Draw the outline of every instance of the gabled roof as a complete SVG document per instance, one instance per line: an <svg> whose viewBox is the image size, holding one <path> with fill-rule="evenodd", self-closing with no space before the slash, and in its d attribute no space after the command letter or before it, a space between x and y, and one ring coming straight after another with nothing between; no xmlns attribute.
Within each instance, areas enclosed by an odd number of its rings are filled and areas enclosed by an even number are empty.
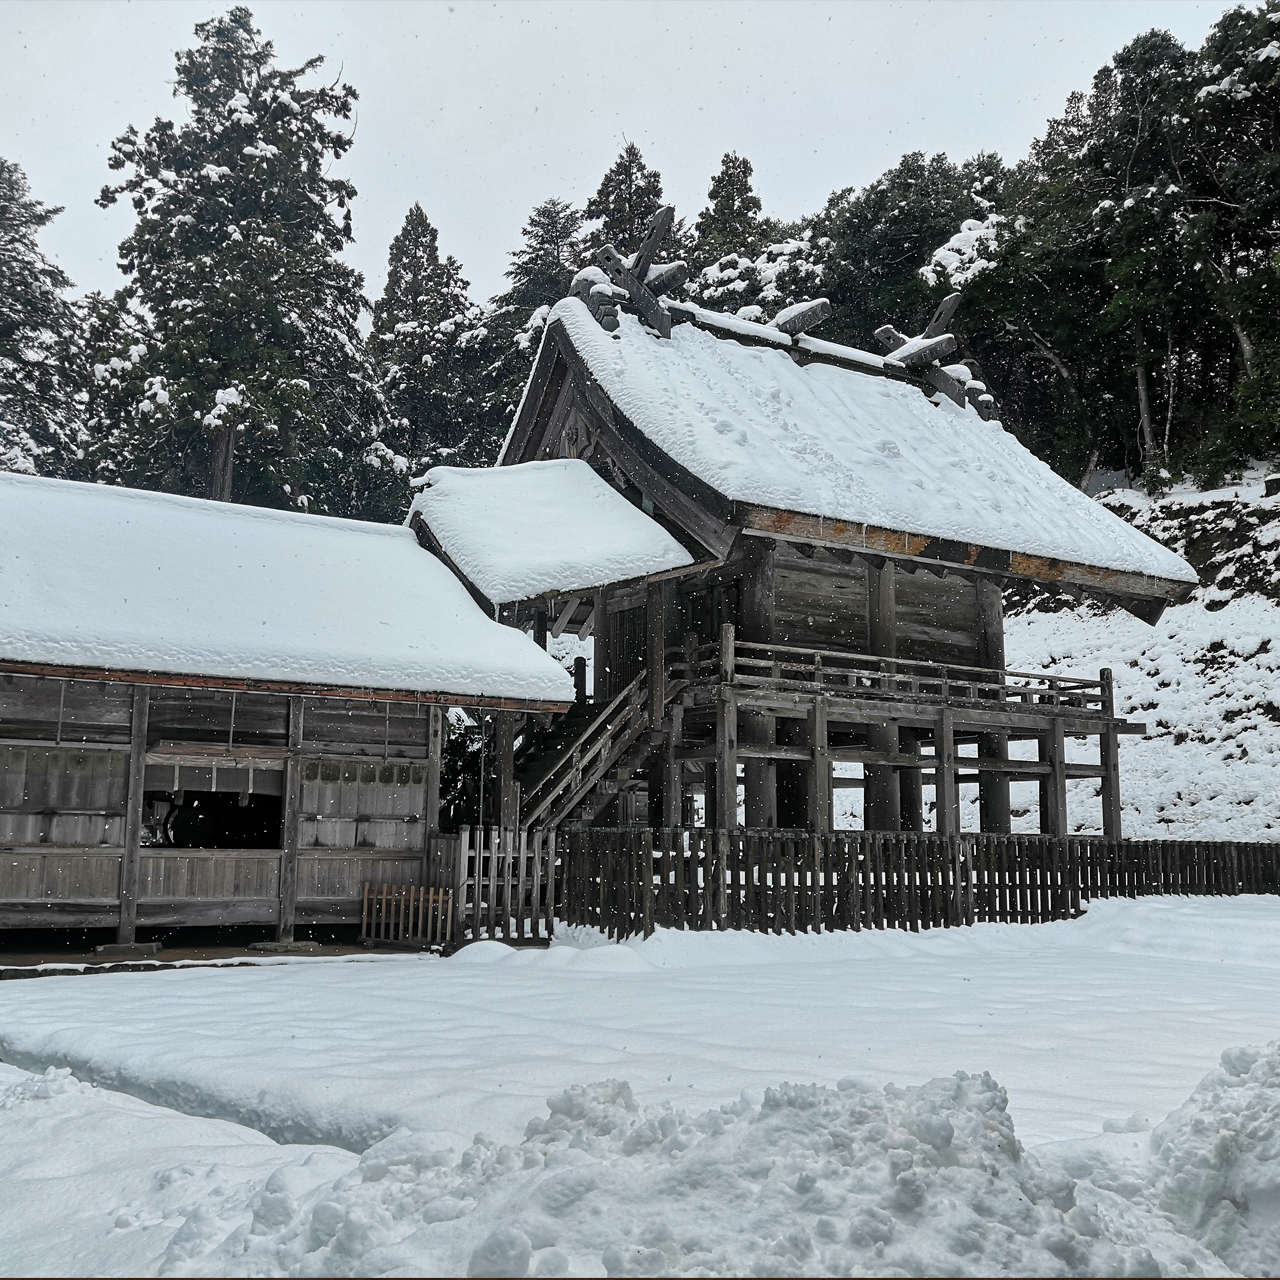
<svg viewBox="0 0 1280 1280"><path fill-rule="evenodd" d="M739 321L719 336L704 324L676 324L669 339L660 339L627 313L613 335L604 330L581 301L570 297L552 308L547 328L561 331L612 405L653 445L686 472L734 504L748 525L754 508L978 547L1190 585L1198 578L1186 561L1124 522L1062 479L999 425L940 396L928 397L914 383L875 375L882 358L865 354L865 374L848 359L796 361L788 335ZM832 346L801 338L796 349L813 358ZM1017 562L1000 566L1016 574Z"/></svg>
<svg viewBox="0 0 1280 1280"><path fill-rule="evenodd" d="M412 505L409 523L418 515L452 565L490 602L501 605L547 594L580 591L690 565L694 561L688 551L670 534L580 460L558 459L497 468L471 469L437 467L427 472L426 487Z"/></svg>
<svg viewBox="0 0 1280 1280"><path fill-rule="evenodd" d="M411 530L401 527L314 516L117 488L0 473L0 661L108 671L178 674L248 682L250 687L299 686L449 695L461 702L512 701L562 705L573 699L572 679L530 637L488 619L449 570L419 546Z"/></svg>

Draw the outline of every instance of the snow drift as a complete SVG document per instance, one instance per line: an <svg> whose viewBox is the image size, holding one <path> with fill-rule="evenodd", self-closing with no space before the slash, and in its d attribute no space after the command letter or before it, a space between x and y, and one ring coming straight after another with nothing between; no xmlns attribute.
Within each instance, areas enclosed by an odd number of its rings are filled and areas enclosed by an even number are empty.
<svg viewBox="0 0 1280 1280"><path fill-rule="evenodd" d="M159 1274L264 1275L470 1274L477 1275L1182 1275L1276 1274L1280 1269L1276 1156L1280 1148L1280 1045L1229 1050L1184 1106L1138 1143L1057 1143L1038 1156L1022 1150L1003 1090L989 1075L963 1073L905 1089L846 1078L835 1089L789 1083L694 1116L669 1106L639 1107L626 1083L613 1080L571 1088L548 1099L546 1114L529 1121L522 1141L505 1143L483 1133L458 1157L402 1128L364 1153L356 1165L285 1162L253 1193L188 1210L159 1263ZM0 1109L110 1096L51 1071L0 1091Z"/></svg>

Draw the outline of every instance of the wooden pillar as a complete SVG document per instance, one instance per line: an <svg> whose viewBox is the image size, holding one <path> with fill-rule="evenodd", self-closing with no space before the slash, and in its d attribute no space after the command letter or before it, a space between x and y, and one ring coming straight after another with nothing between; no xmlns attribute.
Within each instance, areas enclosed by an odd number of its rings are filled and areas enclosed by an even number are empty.
<svg viewBox="0 0 1280 1280"><path fill-rule="evenodd" d="M868 563L868 633L870 653L892 661L897 655L896 591L896 572L893 560L884 560L878 564ZM898 774L892 766L869 766L864 767L864 827L869 830L895 831L901 828L901 803ZM899 733L897 724L868 726L868 743L872 750L896 753L899 748Z"/></svg>
<svg viewBox="0 0 1280 1280"><path fill-rule="evenodd" d="M537 608L534 615L534 629L533 633L536 644L543 650L547 650L548 636L548 611L544 608Z"/></svg>
<svg viewBox="0 0 1280 1280"><path fill-rule="evenodd" d="M663 745L663 768L661 825L668 828L674 828L684 824L685 801L682 768L676 753L683 742L683 705L676 701L669 711L670 729L665 735Z"/></svg>
<svg viewBox="0 0 1280 1280"><path fill-rule="evenodd" d="M1042 834L1060 836L1067 835L1065 756L1065 740L1062 720L1055 716L1048 730L1038 741L1040 762L1049 764L1049 773L1041 777L1039 785L1040 797L1040 830Z"/></svg>
<svg viewBox="0 0 1280 1280"><path fill-rule="evenodd" d="M444 707L434 704L429 709L427 741L426 814L426 828L429 833L437 833L440 827L440 798L441 764L445 738Z"/></svg>
<svg viewBox="0 0 1280 1280"><path fill-rule="evenodd" d="M978 644L979 665L1003 673L1005 665L1002 589L996 580L980 576L977 582ZM980 829L985 832L1006 833L1011 831L1010 783L1007 773L979 771ZM978 752L980 758L1004 762L1009 761L1009 738L1007 733L996 732L979 735Z"/></svg>
<svg viewBox="0 0 1280 1280"><path fill-rule="evenodd" d="M593 631L593 694L597 703L604 703L610 696L611 685L610 674L611 656L609 651L608 590L602 589L595 593Z"/></svg>
<svg viewBox="0 0 1280 1280"><path fill-rule="evenodd" d="M123 853L121 863L119 889L119 921L116 940L120 944L135 943L141 834L144 801L146 744L148 727L150 688L146 685L134 685L131 723L129 768Z"/></svg>
<svg viewBox="0 0 1280 1280"><path fill-rule="evenodd" d="M573 675L575 695L575 705L584 706L587 700L586 671L587 667L586 657L578 656L573 659Z"/></svg>
<svg viewBox="0 0 1280 1280"><path fill-rule="evenodd" d="M667 809L664 792L667 782L667 747L671 726L665 714L667 677L666 672L666 613L663 583L650 583L646 595L646 645L645 662L647 686L647 712L650 752L647 770L648 794L648 822L651 827L661 827Z"/></svg>
<svg viewBox="0 0 1280 1280"><path fill-rule="evenodd" d="M301 696L293 695L288 698L288 752L284 774L283 814L279 882L279 911L276 930L276 941L289 942L294 940L297 900L297 881L302 778L302 756L304 701Z"/></svg>
<svg viewBox="0 0 1280 1280"><path fill-rule="evenodd" d="M1122 840L1122 829L1118 735L1114 719L1114 690L1113 675L1111 669L1102 669L1100 673L1105 713L1110 718L1100 735L1100 764L1102 769L1101 792L1103 834L1107 840Z"/></svg>
<svg viewBox="0 0 1280 1280"><path fill-rule="evenodd" d="M922 832L924 828L924 819L921 770L914 768L902 769L899 774L900 818L900 830ZM900 750L905 754L920 757L918 732L903 727L899 732Z"/></svg>
<svg viewBox="0 0 1280 1280"><path fill-rule="evenodd" d="M495 760L499 791L499 826L505 830L515 830L519 824L519 796L514 772L515 712L500 711L495 714Z"/></svg>
<svg viewBox="0 0 1280 1280"><path fill-rule="evenodd" d="M829 748L826 699L818 695L808 714L808 743L811 755L808 771L808 784L807 825L814 833L828 833L832 828L831 805L831 764Z"/></svg>
<svg viewBox="0 0 1280 1280"><path fill-rule="evenodd" d="M951 836L959 834L959 796L955 763L955 752L953 714L950 708L944 708L935 729L935 783L936 829L939 835Z"/></svg>
<svg viewBox="0 0 1280 1280"><path fill-rule="evenodd" d="M739 636L750 643L771 644L775 638L775 606L774 573L776 545L773 540L752 537L745 539L744 554L745 562L740 599ZM772 828L778 826L777 775L776 761L767 759L749 759L744 762L745 821L748 828ZM740 733L742 742L758 745L775 745L777 738L777 721L772 712L742 707L740 711Z"/></svg>
<svg viewBox="0 0 1280 1280"><path fill-rule="evenodd" d="M709 808L708 825L727 831L738 827L737 783L738 743L738 713L736 692L732 687L721 685L717 699L715 783L715 810L713 819Z"/></svg>

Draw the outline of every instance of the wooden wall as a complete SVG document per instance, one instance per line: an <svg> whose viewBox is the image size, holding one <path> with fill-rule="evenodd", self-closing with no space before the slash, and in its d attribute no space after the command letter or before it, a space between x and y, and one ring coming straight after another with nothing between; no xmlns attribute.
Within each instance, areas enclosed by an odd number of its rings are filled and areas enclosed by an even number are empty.
<svg viewBox="0 0 1280 1280"><path fill-rule="evenodd" d="M286 849L184 849L138 840L136 918L139 925L281 923L281 900L292 894L298 921L357 921L363 881L421 884L428 878L431 706L355 699L293 698L301 716L291 735L291 699L286 696L158 686L149 690L141 778L152 791L211 788L216 758L218 790L249 790L248 762L256 760L252 790L276 795L288 790L289 769L297 769L296 884L285 885ZM121 885L129 807L130 733L134 695L132 685L0 674L0 926L112 927L122 922ZM438 734L443 714L434 709Z"/></svg>

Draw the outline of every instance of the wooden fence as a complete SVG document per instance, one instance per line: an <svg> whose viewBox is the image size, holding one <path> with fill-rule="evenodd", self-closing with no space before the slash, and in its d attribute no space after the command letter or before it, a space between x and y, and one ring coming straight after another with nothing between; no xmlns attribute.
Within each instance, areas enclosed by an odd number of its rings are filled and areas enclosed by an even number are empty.
<svg viewBox="0 0 1280 1280"><path fill-rule="evenodd" d="M365 881L363 891L360 941L365 942L381 942L413 947L450 946L453 936L452 892L447 889L424 888L413 884L393 884Z"/></svg>
<svg viewBox="0 0 1280 1280"><path fill-rule="evenodd" d="M952 837L910 833L841 832L819 835L803 831L682 829L653 831L630 828L561 828L556 915L567 923L596 927L615 938L651 933L656 926L706 930L738 929L769 933L896 928L913 931L986 922L1036 923L1077 917L1085 900L1157 894L1226 895L1280 892L1280 844L1184 841L1108 841L1103 838L973 834Z"/></svg>
<svg viewBox="0 0 1280 1280"><path fill-rule="evenodd" d="M515 830L488 827L463 827L458 834L432 836L432 849L444 866L450 866L453 886L453 935L458 944L488 938L513 942L546 943L551 937L555 907L556 839L553 829Z"/></svg>

